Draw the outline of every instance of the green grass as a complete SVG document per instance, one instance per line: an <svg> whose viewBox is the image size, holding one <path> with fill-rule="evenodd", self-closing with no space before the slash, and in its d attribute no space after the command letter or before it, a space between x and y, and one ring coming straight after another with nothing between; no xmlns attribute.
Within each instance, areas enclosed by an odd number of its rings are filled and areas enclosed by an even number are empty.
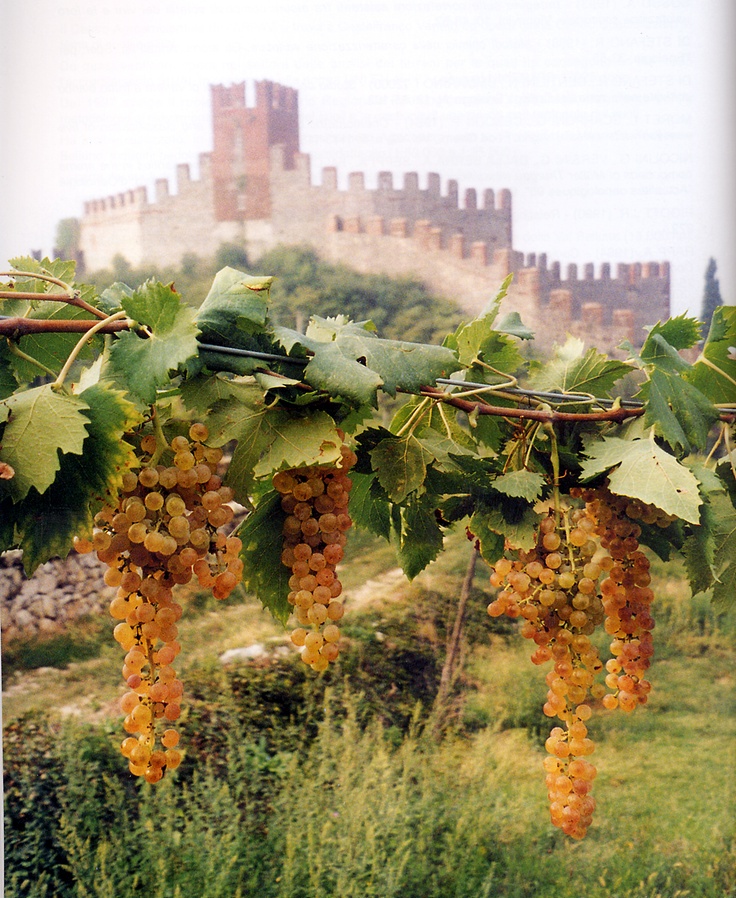
<svg viewBox="0 0 736 898"><path fill-rule="evenodd" d="M736 645L733 618L716 615L702 599L689 597L677 564L657 568L658 623L650 702L629 715L597 708L589 728L596 741L595 820L584 842L571 842L549 824L542 767L543 739L551 722L541 714L546 669L529 664L529 644L485 616L487 573L479 569L463 673L463 703L446 739L435 743L421 713L413 726L384 730L366 715L394 687L382 680L404 635L440 656L467 559L467 543L458 535L445 555L411 585L387 576L394 558L368 538L356 543L344 579L361 598L344 627L358 651L353 694L339 677L323 712L317 690L303 691L304 699L316 704L303 721L276 717L263 705L279 686L279 669L221 668L216 657L228 647L283 638L283 631L252 601L221 606L193 600L182 628L184 678L200 698L191 701L191 721L201 732L180 772L156 788L132 783L117 754L120 651L113 643L58 670L16 671L4 700L7 772L6 895L39 898L89 896L316 898L391 898L497 898L722 898L736 895ZM33 725L23 715L34 707L41 712ZM63 724L52 722L60 709L68 716ZM355 689L372 689L370 702ZM357 592L370 579L375 589Z"/></svg>

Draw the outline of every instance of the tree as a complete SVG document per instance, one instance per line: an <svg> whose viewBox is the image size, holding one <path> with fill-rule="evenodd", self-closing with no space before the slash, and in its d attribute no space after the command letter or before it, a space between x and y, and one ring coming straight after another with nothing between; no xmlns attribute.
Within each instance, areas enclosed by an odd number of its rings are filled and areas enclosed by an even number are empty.
<svg viewBox="0 0 736 898"><path fill-rule="evenodd" d="M702 333L704 338L707 336L714 310L719 306L724 305L720 292L719 280L716 276L717 264L715 259L711 257L708 263L705 274L705 284L701 312L700 316L703 323L703 329Z"/></svg>

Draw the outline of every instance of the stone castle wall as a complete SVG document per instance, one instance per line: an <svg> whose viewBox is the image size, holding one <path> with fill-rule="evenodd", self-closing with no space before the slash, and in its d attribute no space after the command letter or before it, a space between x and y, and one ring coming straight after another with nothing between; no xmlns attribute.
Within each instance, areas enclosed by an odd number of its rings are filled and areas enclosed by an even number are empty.
<svg viewBox="0 0 736 898"><path fill-rule="evenodd" d="M267 82L256 82L256 106L247 107L244 85L212 86L214 152L200 154L198 179L191 178L189 165L178 165L176 191L171 193L166 178L156 181L154 201L150 202L145 187L85 204L81 225L81 248L87 269L107 268L118 253L135 265L178 265L185 252L211 257L223 242L240 243L254 259L278 244L308 244L328 261L343 262L361 271L415 276L435 291L457 302L468 314L477 314L490 301L509 272L515 275L505 306L516 309L537 334L537 345L547 348L572 333L604 351L612 351L623 338L640 345L644 337L643 328L669 316L669 264L656 262L618 265L613 277L610 264L602 265L596 278L593 264L584 266L581 278L575 265L568 265L563 278L560 263L547 264L546 254L523 254L513 249L511 193L507 190L464 191L461 199L457 181L448 180L443 191L439 174L429 173L422 187L417 172L406 173L400 186L394 185L392 173L379 172L375 189L368 189L363 172L348 173L346 188L339 188L336 168L323 168L319 183L313 183L310 156L299 151L297 91Z"/></svg>

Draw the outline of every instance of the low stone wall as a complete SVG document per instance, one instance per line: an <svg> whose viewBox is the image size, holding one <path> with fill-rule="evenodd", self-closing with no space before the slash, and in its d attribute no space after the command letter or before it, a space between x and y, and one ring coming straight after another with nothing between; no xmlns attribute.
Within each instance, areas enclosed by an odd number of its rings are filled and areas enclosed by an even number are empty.
<svg viewBox="0 0 736 898"><path fill-rule="evenodd" d="M55 559L39 567L31 578L26 577L22 567L21 552L14 551L0 555L0 602L3 643L23 637L38 635L51 635L62 631L68 622L88 614L105 611L116 591L104 584L105 566L100 563L94 554L80 555L73 553L65 560Z"/></svg>

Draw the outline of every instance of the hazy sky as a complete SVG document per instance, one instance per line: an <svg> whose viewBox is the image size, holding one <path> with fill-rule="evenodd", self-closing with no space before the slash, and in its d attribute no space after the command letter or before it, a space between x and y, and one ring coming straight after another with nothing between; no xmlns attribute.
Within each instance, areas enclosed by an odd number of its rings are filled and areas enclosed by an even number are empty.
<svg viewBox="0 0 736 898"><path fill-rule="evenodd" d="M311 155L313 178L319 180L322 166L337 165L342 186L349 171L364 171L371 188L379 171L418 171L422 187L430 170L467 188L511 188L514 206L514 246L524 252L547 252L549 261L609 263L670 260L674 311L699 312L708 257L716 257L724 301L736 303L733 97L729 67L734 37L732 0L386 0L322 0L315 4L286 0L163 0L114 4L93 0L1 0L0 21L3 49L0 61L0 260L34 249L51 250L58 219L81 214L83 201L145 184L174 175L176 163L189 162L196 177L198 153L211 149L209 84L270 79L300 90L301 149Z"/></svg>

